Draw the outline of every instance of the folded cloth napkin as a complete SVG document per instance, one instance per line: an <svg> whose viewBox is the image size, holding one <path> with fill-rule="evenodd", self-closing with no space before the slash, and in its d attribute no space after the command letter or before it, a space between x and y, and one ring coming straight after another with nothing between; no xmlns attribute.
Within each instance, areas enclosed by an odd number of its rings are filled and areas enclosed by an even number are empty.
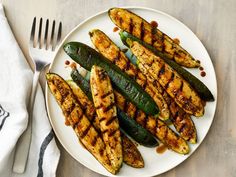
<svg viewBox="0 0 236 177"><path fill-rule="evenodd" d="M55 141L53 132L46 114L44 99L40 85L37 90L32 123L32 138L29 155L26 168L25 173L21 174L12 173L12 168L14 161L14 152L18 139L27 127L28 117L27 105L28 105L33 75L31 70L26 61L11 31L4 13L3 7L0 3L0 177L51 177L55 176L60 154Z"/></svg>

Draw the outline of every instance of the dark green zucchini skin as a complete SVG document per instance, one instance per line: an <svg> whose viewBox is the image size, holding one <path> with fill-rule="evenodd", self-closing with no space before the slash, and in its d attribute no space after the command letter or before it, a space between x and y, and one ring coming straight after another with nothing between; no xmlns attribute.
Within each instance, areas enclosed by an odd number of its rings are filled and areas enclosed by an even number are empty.
<svg viewBox="0 0 236 177"><path fill-rule="evenodd" d="M117 114L120 126L121 129L132 138L137 142L142 145L148 147L154 147L158 146L158 143L154 136L141 126L133 119L129 117L122 111L117 107ZM91 101L92 99L92 95L91 93L89 81L86 80L83 76L79 74L78 70L74 69L73 69L71 73L72 80L75 82L88 97Z"/></svg>
<svg viewBox="0 0 236 177"><path fill-rule="evenodd" d="M120 127L124 130L126 134L127 134L131 137L136 141L141 144L148 147L154 147L158 146L158 142L157 141L151 133L150 133L140 125L133 119L129 117L128 116L127 114L122 111L118 108L117 109L117 113Z"/></svg>
<svg viewBox="0 0 236 177"><path fill-rule="evenodd" d="M119 68L99 53L94 49L82 43L78 42L70 42L64 45L64 50L73 60L81 65L81 66L90 71L93 65L96 65L102 67L108 74L111 80L115 86L125 97L139 108L149 115L155 115L159 113L159 111L158 107L152 98L142 89L140 85L136 83L136 81L131 78Z"/></svg>
<svg viewBox="0 0 236 177"><path fill-rule="evenodd" d="M90 99L88 100L93 100L92 97L92 93L91 93L89 81L88 81L81 75L77 69L72 69L71 73L71 77L72 79L81 89L87 96Z"/></svg>
<svg viewBox="0 0 236 177"><path fill-rule="evenodd" d="M157 50L152 46L148 44L136 37L124 31L121 31L119 34L122 41L124 45L126 45L128 48L129 46L126 41L128 38L134 41L136 41L143 45L145 47L152 51L154 53L161 58L169 65L181 75L192 87L199 95L201 99L202 99L205 101L214 101L214 97L211 92L207 87L205 84L204 84L197 78L193 75L178 64L172 60L167 57L166 55L161 52Z"/></svg>

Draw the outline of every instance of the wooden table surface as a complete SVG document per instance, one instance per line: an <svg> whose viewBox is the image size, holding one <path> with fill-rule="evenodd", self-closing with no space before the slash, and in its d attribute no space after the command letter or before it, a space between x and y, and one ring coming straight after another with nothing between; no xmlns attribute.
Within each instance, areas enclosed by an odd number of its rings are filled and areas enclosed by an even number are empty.
<svg viewBox="0 0 236 177"><path fill-rule="evenodd" d="M2 0L11 27L19 44L28 60L30 61L28 53L28 43L31 23L34 16L61 20L63 23L63 37L75 26L88 17L100 11L116 6L134 5L148 7L163 11L173 16L181 21L185 24L195 33L205 46L209 53L216 71L218 86L218 104L214 120L211 128L207 136L201 145L193 155L180 165L173 169L159 176L162 177L236 177L236 120L234 116L236 116L236 96L235 92L236 88L236 48L234 43L236 40L236 1L234 0L173 0L140 0L138 1L126 0L41 0ZM86 168L75 160L66 152L62 146L58 143L61 153L60 161L57 172L57 177L100 177L102 176Z"/></svg>

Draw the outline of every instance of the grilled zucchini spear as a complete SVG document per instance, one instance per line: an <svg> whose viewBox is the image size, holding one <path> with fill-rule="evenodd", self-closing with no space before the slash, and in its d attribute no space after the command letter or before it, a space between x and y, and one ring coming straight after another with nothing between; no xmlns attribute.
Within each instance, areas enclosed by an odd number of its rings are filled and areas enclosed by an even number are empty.
<svg viewBox="0 0 236 177"><path fill-rule="evenodd" d="M204 83L203 83L196 77L189 72L178 64L172 60L168 59L161 51L159 51L154 47L148 44L136 37L124 31L121 31L119 34L122 41L125 45L129 47L126 41L129 38L134 41L136 41L143 45L145 47L150 50L155 54L161 58L177 72L190 84L204 101L214 101L214 97L211 92Z"/></svg>
<svg viewBox="0 0 236 177"><path fill-rule="evenodd" d="M137 57L138 61L138 65L141 71L159 82L160 84L166 91L184 111L188 113L197 117L201 117L204 113L204 109L203 102L195 91L180 75L167 64L159 57L158 57L153 53L137 42L136 41L128 40L127 42L130 46L130 48L133 54Z"/></svg>
<svg viewBox="0 0 236 177"><path fill-rule="evenodd" d="M115 170L119 170L122 164L123 160L122 150L121 137L117 115L117 111L116 109L114 96L112 86L109 78L105 70L98 66L94 65L91 70L91 75L90 82L93 100L99 120L103 138L106 148L107 153L112 165Z"/></svg>
<svg viewBox="0 0 236 177"><path fill-rule="evenodd" d="M81 66L90 71L93 65L96 65L102 67L108 74L112 82L113 82L117 89L119 89L122 94L133 103L138 107L150 115L155 115L159 113L159 110L156 104L150 96L131 78L119 68L115 65L113 64L103 56L95 50L88 46L82 43L78 42L70 42L64 45L64 51L75 61L81 65Z"/></svg>
<svg viewBox="0 0 236 177"><path fill-rule="evenodd" d="M191 118L191 116L184 111L173 101L172 100L169 106L172 116L171 115L171 120L176 130L180 133L181 137L187 141L188 141L193 144L195 144L197 141L197 132L194 123Z"/></svg>
<svg viewBox="0 0 236 177"><path fill-rule="evenodd" d="M80 106L76 100L69 85L58 75L53 73L47 73L46 76L47 82L50 90L54 97L61 108L66 120L73 128L76 134L81 142L90 153L104 166L107 170L113 174L116 174L117 170L114 169L109 159L108 160L108 155L105 149L105 145L102 139L97 132L88 119L84 114Z"/></svg>
<svg viewBox="0 0 236 177"><path fill-rule="evenodd" d="M181 154L185 154L189 153L189 147L185 140L183 139L173 131L162 121L151 116L146 115L142 110L137 109L137 107L130 102L127 101L123 95L122 95L118 92L114 90L114 92L116 103L119 109L120 109L126 113L127 113L130 118L133 118L130 120L134 120L149 131L155 136L170 149L171 149L176 152ZM84 85L87 85L86 82L89 83L83 77L79 77L79 73L74 70L72 73L72 78L79 83L84 83L81 85L81 89ZM85 87L83 90L87 90Z"/></svg>
<svg viewBox="0 0 236 177"><path fill-rule="evenodd" d="M97 116L95 108L92 101L92 97L90 98L87 96L88 95L91 95L90 89L87 89L81 86L80 88L75 82L71 81L67 81L71 88L78 102L80 102L82 108L87 116L90 120L91 124L92 122L94 126L98 132L101 132L100 127L99 119ZM137 148L131 140L121 131L122 142L123 154L123 161L128 165L135 168L143 168L144 166L144 162L142 156ZM82 84L86 83L82 81L79 85ZM86 91L87 95L86 94L85 93L83 90L88 90ZM77 70L72 73L77 72L75 73L79 72ZM83 88L85 89L82 90L82 88ZM78 74L75 75L78 76Z"/></svg>
<svg viewBox="0 0 236 177"><path fill-rule="evenodd" d="M119 8L113 8L108 11L109 16L115 25L116 25L123 30L128 32L156 48L158 51L162 51L168 58L183 66L191 68L195 67L199 67L199 63L185 50L178 44L175 42L167 35L156 28L153 28L152 25L145 20L139 16L125 9Z"/></svg>
<svg viewBox="0 0 236 177"><path fill-rule="evenodd" d="M132 64L128 58L125 55L111 40L108 36L101 31L97 29L90 31L90 38L94 45L102 55L108 59L129 75L131 77L136 80L137 83L142 86L143 89L151 96L158 106L160 111L159 116L162 120L166 120L169 119L170 113L167 105L163 97L153 85L151 82L147 81L147 80L146 76L141 73L136 66Z"/></svg>
<svg viewBox="0 0 236 177"><path fill-rule="evenodd" d="M91 40L100 53L104 55L108 59L110 60L130 76L135 79L137 83L139 83L156 102L160 110L159 118L164 120L170 117L170 113L168 109L169 104L171 111L171 119L176 129L184 139L192 143L196 143L196 130L193 122L191 119L190 115L186 114L173 100L169 101L171 99L158 83L154 82L146 77L134 64L130 63L130 60L126 56L111 40L108 36L98 29L95 29L89 32ZM166 101L162 96L168 97ZM168 100L168 105L167 104Z"/></svg>
<svg viewBox="0 0 236 177"><path fill-rule="evenodd" d="M122 135L122 140L123 144L122 142L123 148L123 161L127 164L135 168L143 168L144 166L144 161L141 154L140 153L136 146L128 137L123 134Z"/></svg>

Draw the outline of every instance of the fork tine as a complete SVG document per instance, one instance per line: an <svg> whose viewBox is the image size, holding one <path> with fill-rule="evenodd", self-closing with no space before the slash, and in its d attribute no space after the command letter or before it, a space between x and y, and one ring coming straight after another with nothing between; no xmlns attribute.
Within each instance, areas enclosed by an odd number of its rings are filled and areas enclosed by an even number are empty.
<svg viewBox="0 0 236 177"><path fill-rule="evenodd" d="M54 38L55 24L55 20L53 20L52 30L51 33L51 37L50 42L52 49L53 52L54 50Z"/></svg>
<svg viewBox="0 0 236 177"><path fill-rule="evenodd" d="M57 41L56 45L58 45L61 39L62 25L61 21L59 24L59 25L57 39Z"/></svg>
<svg viewBox="0 0 236 177"><path fill-rule="evenodd" d="M35 33L36 21L36 17L34 17L33 22L31 29L30 40L31 45L34 46L34 41Z"/></svg>
<svg viewBox="0 0 236 177"><path fill-rule="evenodd" d="M39 28L38 37L38 41L39 47L41 50L42 47L41 38L42 28L42 24L43 20L44 19L40 18Z"/></svg>
<svg viewBox="0 0 236 177"><path fill-rule="evenodd" d="M49 19L47 19L46 22L45 30L44 41L45 49L47 50L48 49L48 45L47 41L48 37L48 31L49 23Z"/></svg>

